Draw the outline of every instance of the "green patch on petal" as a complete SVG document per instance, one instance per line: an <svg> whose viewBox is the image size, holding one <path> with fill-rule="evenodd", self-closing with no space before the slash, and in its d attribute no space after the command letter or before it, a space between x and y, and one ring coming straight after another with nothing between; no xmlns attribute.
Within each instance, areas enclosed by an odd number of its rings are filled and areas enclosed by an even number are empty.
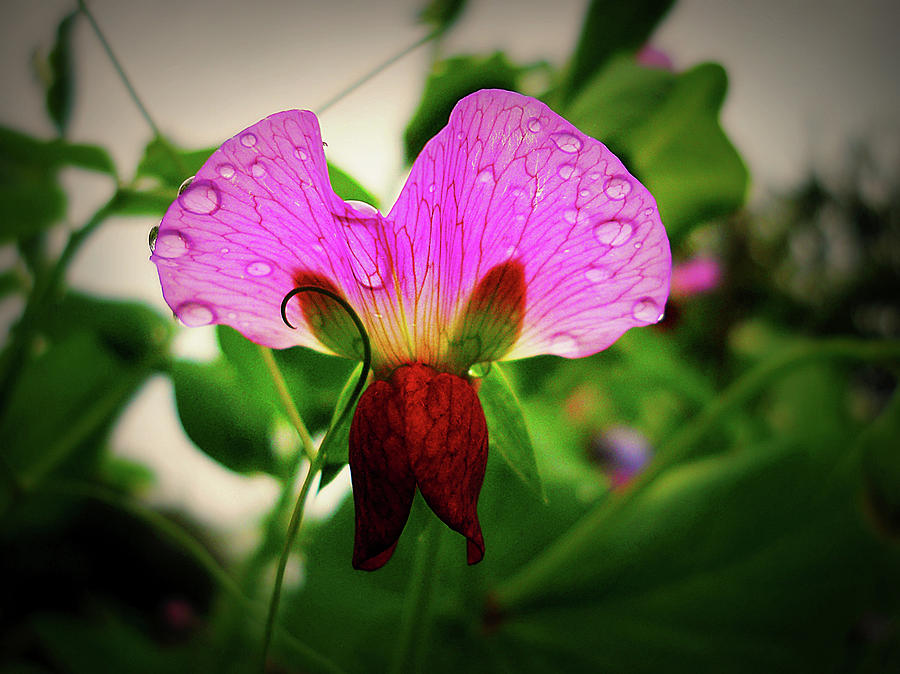
<svg viewBox="0 0 900 674"><path fill-rule="evenodd" d="M478 393L488 425L489 451L499 453L517 477L545 503L547 498L538 469L532 444L528 432L520 403L500 365L495 362L487 374L482 378Z"/></svg>
<svg viewBox="0 0 900 674"><path fill-rule="evenodd" d="M512 348L521 331L525 307L525 284L524 267L519 261L511 260L494 267L479 281L472 293L464 310L454 326L450 343L450 363L463 374L474 364L499 360Z"/></svg>

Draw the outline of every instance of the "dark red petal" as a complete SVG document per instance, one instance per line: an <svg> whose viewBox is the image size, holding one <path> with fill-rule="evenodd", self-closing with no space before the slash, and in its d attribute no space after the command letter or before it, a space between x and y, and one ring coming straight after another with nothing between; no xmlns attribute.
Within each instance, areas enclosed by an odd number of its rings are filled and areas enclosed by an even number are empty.
<svg viewBox="0 0 900 674"><path fill-rule="evenodd" d="M405 397L407 446L412 470L422 495L435 514L447 525L468 538L467 557L470 564L479 562L484 556L484 542L477 514L477 502L485 473L488 444L487 425L477 394L467 381L455 375L436 372L427 366L415 364L398 368L390 381Z"/></svg>
<svg viewBox="0 0 900 674"><path fill-rule="evenodd" d="M356 408L350 429L349 454L356 518L353 566L358 569L373 571L389 561L408 518L415 491L415 481L409 463L404 430L405 407L388 382L376 381L362 394Z"/></svg>

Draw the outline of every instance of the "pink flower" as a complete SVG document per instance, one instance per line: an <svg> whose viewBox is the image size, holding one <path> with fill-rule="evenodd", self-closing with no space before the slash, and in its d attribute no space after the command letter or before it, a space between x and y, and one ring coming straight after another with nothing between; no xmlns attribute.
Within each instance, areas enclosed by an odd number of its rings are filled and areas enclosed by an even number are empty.
<svg viewBox="0 0 900 674"><path fill-rule="evenodd" d="M671 289L672 297L684 298L708 292L716 288L719 284L721 277L721 268L719 262L713 258L705 257L697 257L677 264L672 268Z"/></svg>
<svg viewBox="0 0 900 674"><path fill-rule="evenodd" d="M446 126L423 148L396 203L385 216L366 204L341 201L330 188L318 122L310 111L286 111L270 116L222 144L164 215L152 259L157 265L165 299L185 325L227 324L257 343L276 348L300 345L359 360L360 338L347 316L331 301L315 294L301 295L286 308L292 330L280 319L281 300L297 285L318 285L343 297L361 317L372 343L374 382L361 396L350 430L350 462L356 510L355 567L374 570L388 560L404 527L416 487L439 517L468 539L468 562L480 561L485 549L475 508L486 464L487 434L484 413L466 374L472 363L547 354L579 358L606 348L629 328L658 322L668 294L671 262L668 241L652 196L601 143L585 135L539 101L508 91L482 90L457 103Z"/></svg>

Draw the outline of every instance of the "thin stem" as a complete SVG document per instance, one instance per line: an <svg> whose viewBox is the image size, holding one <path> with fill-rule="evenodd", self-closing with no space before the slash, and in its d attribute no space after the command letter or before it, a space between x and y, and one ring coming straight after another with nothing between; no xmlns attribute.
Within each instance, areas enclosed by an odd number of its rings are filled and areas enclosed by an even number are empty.
<svg viewBox="0 0 900 674"><path fill-rule="evenodd" d="M539 593L546 580L562 573L572 561L581 558L607 522L659 477L666 469L696 454L701 446L700 441L735 409L755 396L772 380L797 367L820 360L888 361L895 367L900 365L900 341L871 341L848 339L833 339L804 343L789 349L752 369L727 388L712 404L685 426L662 448L648 470L641 474L626 491L609 497L584 516L553 543L512 576L498 585L492 595L493 599L504 608L520 605Z"/></svg>
<svg viewBox="0 0 900 674"><path fill-rule="evenodd" d="M304 454L311 461L315 458L316 452L315 445L288 390L287 385L270 348L258 345L258 349L271 376L281 403L288 417L298 434Z"/></svg>
<svg viewBox="0 0 900 674"><path fill-rule="evenodd" d="M370 80L407 55L436 37L440 31L434 31L421 38L391 57L377 65L369 71L333 96L316 109L316 114L320 115L345 97Z"/></svg>
<svg viewBox="0 0 900 674"><path fill-rule="evenodd" d="M393 674L415 671L422 653L422 646L430 626L427 615L433 592L434 569L440 545L440 521L432 516L418 540L412 573L409 581L399 628L399 634L389 672Z"/></svg>
<svg viewBox="0 0 900 674"><path fill-rule="evenodd" d="M268 611L262 648L261 672L265 673L267 658L279 606L284 574L292 546L301 522L308 494L314 479L319 472L325 455L321 453L313 458L303 483L290 519L284 546L279 560Z"/></svg>
<svg viewBox="0 0 900 674"><path fill-rule="evenodd" d="M95 19L84 0L78 0L79 9L83 14L91 25L93 30L133 101L141 114L157 137L163 136L137 93Z"/></svg>

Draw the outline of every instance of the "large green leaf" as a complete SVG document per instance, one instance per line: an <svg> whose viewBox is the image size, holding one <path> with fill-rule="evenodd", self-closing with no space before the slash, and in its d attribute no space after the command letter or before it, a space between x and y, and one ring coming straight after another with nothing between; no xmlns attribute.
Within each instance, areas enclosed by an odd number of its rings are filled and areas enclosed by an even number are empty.
<svg viewBox="0 0 900 674"><path fill-rule="evenodd" d="M582 27L582 31L570 65L567 92L567 98L572 98L615 53L622 51L635 52L647 42L652 32L673 4L675 0L640 0L629 2L617 2L613 0L593 0L589 5Z"/></svg>
<svg viewBox="0 0 900 674"><path fill-rule="evenodd" d="M733 212L744 203L748 182L747 169L718 122L718 115L726 93L727 80L724 70L716 64L702 64L680 75L644 68L624 57L612 61L589 82L565 112L566 116L583 131L606 143L649 189L656 199L670 238L676 243L695 225Z"/></svg>
<svg viewBox="0 0 900 674"><path fill-rule="evenodd" d="M421 101L404 134L405 153L406 161L412 163L424 146L447 123L451 110L461 98L480 89L493 88L517 90L522 69L510 63L503 53L498 52L488 57L476 56L458 56L435 63L426 81Z"/></svg>
<svg viewBox="0 0 900 674"><path fill-rule="evenodd" d="M171 373L179 416L186 433L201 450L223 465L235 471L245 473L261 471L280 476L281 468L273 450L271 433L273 426L272 408L258 393L243 386L235 370L227 361L221 360L211 363L201 363L178 361L173 364Z"/></svg>
<svg viewBox="0 0 900 674"><path fill-rule="evenodd" d="M500 365L494 362L488 374L481 379L478 394L488 424L490 451L497 452L507 463L514 474L542 500L546 498L521 405Z"/></svg>

